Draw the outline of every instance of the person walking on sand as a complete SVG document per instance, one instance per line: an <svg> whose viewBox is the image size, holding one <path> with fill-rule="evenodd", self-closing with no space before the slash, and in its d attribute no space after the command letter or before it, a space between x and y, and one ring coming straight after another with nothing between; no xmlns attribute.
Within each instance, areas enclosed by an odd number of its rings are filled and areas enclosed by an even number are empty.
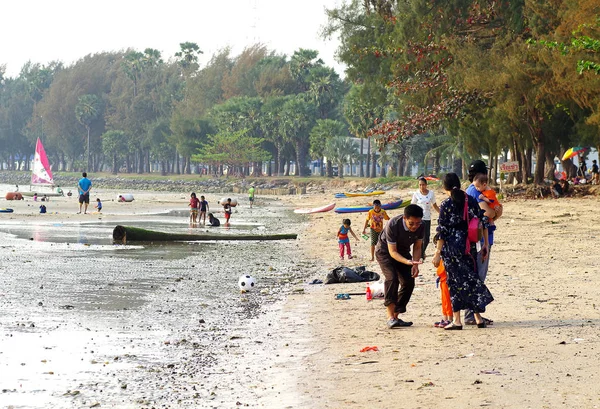
<svg viewBox="0 0 600 409"><path fill-rule="evenodd" d="M197 197L195 192L192 192L190 196L190 201L188 205L190 208L190 218L189 220L191 224L195 224L198 222L198 218L199 200Z"/></svg>
<svg viewBox="0 0 600 409"><path fill-rule="evenodd" d="M475 199L483 211L485 216L490 220L496 220L502 216L503 212L503 206L498 206L495 210L486 202L479 198L481 193L477 189L474 183L475 177L479 174L483 174L487 175L488 169L484 161L476 160L469 165L468 178L471 183L466 190L467 194ZM478 274L482 282L485 282L488 272L491 252L494 242L494 235L497 225L493 228L488 230L488 246L484 257L482 250L484 241L483 238L477 248L477 253L476 258ZM466 310L464 320L466 325L476 325L472 310ZM493 319L483 318L487 325L493 325Z"/></svg>
<svg viewBox="0 0 600 409"><path fill-rule="evenodd" d="M473 257L476 253L476 244L468 241L468 222L475 217L481 218L484 229L484 243L481 250L483 258L487 257L488 239L487 233L488 220L483 211L478 205L476 200L461 190L460 180L455 173L449 173L444 176L443 185L444 189L449 197L441 203L437 231L436 251L432 259L433 265L438 268L442 259L447 276L447 280L452 306L453 322L444 326L444 330L462 330L461 310L471 310L478 328L486 328L486 322L481 315L485 310L487 305L493 301L493 296L480 278L477 272L477 267ZM468 215L465 220L465 211Z"/></svg>
<svg viewBox="0 0 600 409"><path fill-rule="evenodd" d="M350 239L349 241L348 233L352 234L358 242L358 238L354 232L351 227L351 219L344 219L342 224L339 229L336 236L338 240L339 249L340 255L340 259L343 260L344 258L344 251L345 249L349 260L353 258L351 250Z"/></svg>
<svg viewBox="0 0 600 409"><path fill-rule="evenodd" d="M432 206L439 214L439 208L436 202L434 190L428 190L428 181L423 177L418 178L419 190L413 194L411 204L418 204L423 210L424 239L423 244L422 255L423 261L426 257L426 250L430 241L431 219L431 210Z"/></svg>
<svg viewBox="0 0 600 409"><path fill-rule="evenodd" d="M386 225L379 237L375 253L382 272L385 278L384 285L384 305L387 311L387 327L392 328L412 326L412 322L399 319L399 314L405 313L415 286L415 279L419 274L419 269L424 232L424 227L422 223L423 209L417 205L412 204L405 207L403 215L394 216ZM413 245L413 255L409 253Z"/></svg>
<svg viewBox="0 0 600 409"><path fill-rule="evenodd" d="M82 206L85 214L87 213L87 209L89 204L90 191L92 187L92 183L87 177L87 173L83 171L82 177L79 181L77 186L79 194L79 212L76 214L81 214Z"/></svg>
<svg viewBox="0 0 600 409"><path fill-rule="evenodd" d="M199 215L199 220L198 218L199 223L202 219L202 224L206 225L206 217L207 213L209 210L209 206L208 201L205 200L205 196L201 195L199 205L200 206Z"/></svg>
<svg viewBox="0 0 600 409"><path fill-rule="evenodd" d="M248 191L249 196L249 200L250 206L248 207L252 208L253 206L255 195L255 189L253 185L251 185Z"/></svg>
<svg viewBox="0 0 600 409"><path fill-rule="evenodd" d="M225 225L228 226L229 224L232 213L231 198L228 198L226 202L223 204L224 210L225 219L226 219Z"/></svg>
<svg viewBox="0 0 600 409"><path fill-rule="evenodd" d="M381 208L381 204L380 200L373 200L373 208L369 210L362 233L364 236L366 233L366 228L370 227L371 258L370 261L374 261L375 248L378 242L379 236L383 229L384 224L384 220L390 220L390 218L386 212L386 211Z"/></svg>

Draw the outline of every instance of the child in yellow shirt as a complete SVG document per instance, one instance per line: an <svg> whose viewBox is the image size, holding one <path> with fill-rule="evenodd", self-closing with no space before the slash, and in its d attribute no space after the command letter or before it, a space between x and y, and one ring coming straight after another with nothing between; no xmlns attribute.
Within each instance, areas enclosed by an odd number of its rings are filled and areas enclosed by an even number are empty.
<svg viewBox="0 0 600 409"><path fill-rule="evenodd" d="M375 247L377 243L379 236L383 229L383 222L390 219L385 210L382 209L380 200L373 200L373 207L368 213L363 230L362 234L365 235L366 229L368 227L370 227L371 240L371 257L370 261L374 261L374 257Z"/></svg>

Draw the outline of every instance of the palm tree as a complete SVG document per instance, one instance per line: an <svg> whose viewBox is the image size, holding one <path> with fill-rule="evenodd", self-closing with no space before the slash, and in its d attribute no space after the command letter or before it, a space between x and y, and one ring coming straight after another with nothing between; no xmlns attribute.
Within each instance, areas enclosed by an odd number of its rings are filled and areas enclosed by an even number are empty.
<svg viewBox="0 0 600 409"><path fill-rule="evenodd" d="M341 179L343 176L343 168L346 163L352 164L353 160L359 157L360 153L357 146L352 139L348 137L336 136L328 140L326 145L325 152L327 158L338 165L338 175Z"/></svg>
<svg viewBox="0 0 600 409"><path fill-rule="evenodd" d="M77 119L87 130L87 166L86 170L90 171L90 127L92 122L98 118L100 101L96 95L92 94L87 94L80 97L75 108L75 112Z"/></svg>

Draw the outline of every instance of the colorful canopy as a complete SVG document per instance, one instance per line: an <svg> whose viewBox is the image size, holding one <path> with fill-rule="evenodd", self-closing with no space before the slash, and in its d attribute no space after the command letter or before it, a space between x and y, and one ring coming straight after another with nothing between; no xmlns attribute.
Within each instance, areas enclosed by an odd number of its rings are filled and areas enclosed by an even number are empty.
<svg viewBox="0 0 600 409"><path fill-rule="evenodd" d="M563 161L574 157L588 149L587 147L572 147L566 151L562 158Z"/></svg>

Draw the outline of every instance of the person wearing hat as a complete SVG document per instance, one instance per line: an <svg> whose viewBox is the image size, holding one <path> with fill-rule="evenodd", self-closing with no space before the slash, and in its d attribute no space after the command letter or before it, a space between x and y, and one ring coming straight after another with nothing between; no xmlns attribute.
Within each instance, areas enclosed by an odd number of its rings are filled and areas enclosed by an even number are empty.
<svg viewBox="0 0 600 409"><path fill-rule="evenodd" d="M474 178L479 174L483 174L487 175L489 167L481 160L474 160L469 167L468 178L471 183L469 187L466 189L466 193L476 199L480 207L484 211L484 215L491 219L496 219L502 215L502 208L501 206L496 210L490 207L488 203L479 198L480 193L476 188L473 183ZM488 229L488 236L489 246L487 251L481 250L477 252L477 268L479 276L483 283L486 279L489 266L489 262L493 240L495 227ZM464 320L466 325L475 325L476 322L472 311L466 310ZM485 323L488 325L494 324L492 320L484 318Z"/></svg>

